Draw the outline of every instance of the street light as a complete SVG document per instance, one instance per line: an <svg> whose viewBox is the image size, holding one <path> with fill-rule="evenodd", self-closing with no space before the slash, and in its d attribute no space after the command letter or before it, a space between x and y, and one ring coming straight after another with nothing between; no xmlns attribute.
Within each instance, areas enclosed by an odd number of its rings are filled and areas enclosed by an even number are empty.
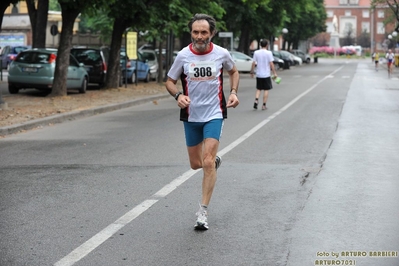
<svg viewBox="0 0 399 266"><path fill-rule="evenodd" d="M398 33L397 31L393 31L391 35L391 38L395 39L394 40L393 45L393 47L396 51L397 43L397 37ZM390 40L391 42L391 39Z"/></svg>
<svg viewBox="0 0 399 266"><path fill-rule="evenodd" d="M283 42L282 45L283 51L285 47L284 42L285 42L284 39L284 35L288 33L288 29L284 28L283 27L282 32L283 36L282 37Z"/></svg>

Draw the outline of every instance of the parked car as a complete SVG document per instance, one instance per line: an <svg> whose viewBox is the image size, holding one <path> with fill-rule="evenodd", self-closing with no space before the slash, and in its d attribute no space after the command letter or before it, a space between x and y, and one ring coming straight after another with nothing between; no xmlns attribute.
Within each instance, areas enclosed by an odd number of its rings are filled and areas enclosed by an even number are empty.
<svg viewBox="0 0 399 266"><path fill-rule="evenodd" d="M8 77L9 94L17 94L20 89L34 88L40 90L47 90L51 91L54 79L55 65L57 54L57 49L48 49L44 48L40 49L35 48L21 51L15 59L9 66ZM68 90L73 89L77 89L81 93L85 93L88 86L89 76L83 64L78 62L72 54L70 53L66 84Z"/></svg>
<svg viewBox="0 0 399 266"><path fill-rule="evenodd" d="M298 57L294 55L287 51L283 50L281 50L280 53L281 54L286 56L290 58L292 62L291 66L296 65L300 65L302 64L302 60Z"/></svg>
<svg viewBox="0 0 399 266"><path fill-rule="evenodd" d="M303 62L310 63L311 59L310 55L309 54L305 54L303 51L299 50L292 50L291 53L301 58Z"/></svg>
<svg viewBox="0 0 399 266"><path fill-rule="evenodd" d="M230 51L230 53L236 65L237 69L239 72L248 73L251 71L252 66L253 58L243 53L236 51Z"/></svg>
<svg viewBox="0 0 399 266"><path fill-rule="evenodd" d="M151 78L152 80L156 80L158 76L159 71L159 67L157 55L155 51L155 50L142 49L142 50L138 51L143 55L143 59L146 60L146 61L150 68L150 72Z"/></svg>
<svg viewBox="0 0 399 266"><path fill-rule="evenodd" d="M83 63L89 75L89 82L97 84L101 87L105 85L107 70L109 55L109 48L104 47L102 48L81 48L77 47L71 49L71 54L79 61L77 62Z"/></svg>
<svg viewBox="0 0 399 266"><path fill-rule="evenodd" d="M272 52L274 56L278 57L284 61L284 69L289 69L291 65L292 67L294 64L293 58L288 55L284 53L280 53L283 51L277 51L273 50Z"/></svg>
<svg viewBox="0 0 399 266"><path fill-rule="evenodd" d="M137 53L138 59L136 60L130 60L127 56L129 64L128 62L127 67L126 69L123 65L122 68L122 78L123 80L127 80L128 83L134 83L136 82L136 78L137 76L137 80L142 80L149 83L151 75L150 72L150 68L143 56L140 52Z"/></svg>
<svg viewBox="0 0 399 266"><path fill-rule="evenodd" d="M274 62L273 60L274 66L276 71L280 69L280 68L284 68L284 61L280 58L276 56L272 56L274 57Z"/></svg>
<svg viewBox="0 0 399 266"><path fill-rule="evenodd" d="M166 49L162 49L162 66L164 70L166 66ZM172 54L172 60L171 62L173 63L179 51L173 51ZM159 49L155 49L156 55L157 53L157 59L159 55Z"/></svg>
<svg viewBox="0 0 399 266"><path fill-rule="evenodd" d="M13 61L20 52L26 50L30 48L29 46L4 46L2 50L1 51L0 58L1 68L6 69L8 69L9 64Z"/></svg>
<svg viewBox="0 0 399 266"><path fill-rule="evenodd" d="M293 57L294 61L294 65L301 65L303 64L303 60L299 57L291 53L289 54Z"/></svg>
<svg viewBox="0 0 399 266"><path fill-rule="evenodd" d="M140 51L144 49L150 50L154 50L154 48L153 44L152 44L146 43L148 44L144 44L137 49Z"/></svg>

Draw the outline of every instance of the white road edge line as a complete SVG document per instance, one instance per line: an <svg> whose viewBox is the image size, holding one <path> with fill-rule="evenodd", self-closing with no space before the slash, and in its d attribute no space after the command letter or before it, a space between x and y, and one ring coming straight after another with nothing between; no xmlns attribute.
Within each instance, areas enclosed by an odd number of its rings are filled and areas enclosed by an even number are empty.
<svg viewBox="0 0 399 266"><path fill-rule="evenodd" d="M56 266L70 266L79 261L111 237L118 231L138 217L156 203L162 198L168 195L199 171L190 169L159 190L148 199L136 206L124 215L98 233L53 265ZM279 110L264 120L233 142L217 153L222 156L227 153L240 144L273 119L282 113L307 94L317 87L321 83L327 79L331 78L334 74L343 68L343 65L330 74L326 76L300 95L295 98Z"/></svg>

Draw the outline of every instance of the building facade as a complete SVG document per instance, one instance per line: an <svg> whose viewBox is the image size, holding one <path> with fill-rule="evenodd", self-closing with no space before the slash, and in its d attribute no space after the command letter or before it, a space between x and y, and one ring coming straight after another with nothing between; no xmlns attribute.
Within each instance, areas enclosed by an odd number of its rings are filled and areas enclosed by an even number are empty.
<svg viewBox="0 0 399 266"><path fill-rule="evenodd" d="M326 23L327 27L327 33L331 33L335 31L334 22L335 19L338 34L341 40L351 36L355 41L361 37L359 36L369 36L370 40L370 51L385 51L390 46L396 47L396 38L389 39L388 36L393 33L395 27L394 23L385 24L389 9L388 7L379 7L374 10L371 9L371 0L325 0L325 7L327 15L327 19ZM356 45L357 43L352 44Z"/></svg>

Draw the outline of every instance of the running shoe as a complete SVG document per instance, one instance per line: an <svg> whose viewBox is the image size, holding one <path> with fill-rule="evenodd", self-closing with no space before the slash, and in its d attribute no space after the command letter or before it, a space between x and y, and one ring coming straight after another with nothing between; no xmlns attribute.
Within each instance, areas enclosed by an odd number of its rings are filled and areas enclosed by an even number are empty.
<svg viewBox="0 0 399 266"><path fill-rule="evenodd" d="M207 212L201 205L200 208L198 212L196 213L197 217L196 223L194 227L197 230L208 230L209 227L208 226L207 216L208 216Z"/></svg>
<svg viewBox="0 0 399 266"><path fill-rule="evenodd" d="M253 108L256 109L258 109L258 103L256 102L254 102Z"/></svg>
<svg viewBox="0 0 399 266"><path fill-rule="evenodd" d="M215 164L216 171L218 168L219 168L222 162L222 158L220 156L216 155Z"/></svg>

